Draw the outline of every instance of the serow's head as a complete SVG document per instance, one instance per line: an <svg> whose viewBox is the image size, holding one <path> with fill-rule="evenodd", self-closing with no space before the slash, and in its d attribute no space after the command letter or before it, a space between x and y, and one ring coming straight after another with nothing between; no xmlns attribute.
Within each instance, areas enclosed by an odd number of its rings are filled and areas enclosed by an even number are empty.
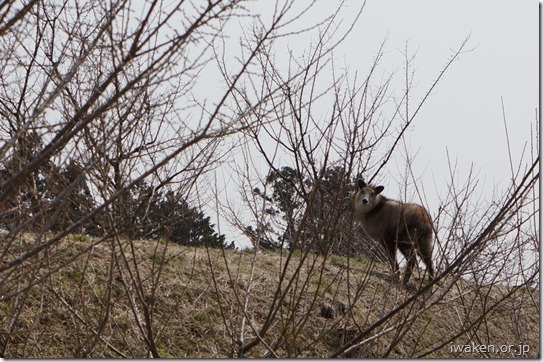
<svg viewBox="0 0 543 362"><path fill-rule="evenodd" d="M356 211L361 212L367 212L374 208L377 202L377 195L381 193L384 189L383 185L375 187L376 186L366 184L362 179L358 179L357 182L358 187L358 191L355 196L355 202L354 207Z"/></svg>

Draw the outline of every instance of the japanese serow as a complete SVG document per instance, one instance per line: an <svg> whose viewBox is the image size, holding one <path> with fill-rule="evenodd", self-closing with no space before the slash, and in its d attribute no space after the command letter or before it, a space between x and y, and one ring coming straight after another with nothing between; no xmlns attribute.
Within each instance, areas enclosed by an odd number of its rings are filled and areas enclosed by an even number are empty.
<svg viewBox="0 0 543 362"><path fill-rule="evenodd" d="M417 204L405 203L389 199L382 195L383 186L375 186L366 184L362 179L357 179L358 191L355 196L354 209L360 219L365 230L372 238L383 244L388 254L395 280L399 280L399 266L395 256L397 248L406 257L407 266L402 283L407 284L417 261L416 257L417 253L425 264L428 272L430 281L434 279L434 271L432 259L433 246L432 241L433 228L430 217L425 208Z"/></svg>

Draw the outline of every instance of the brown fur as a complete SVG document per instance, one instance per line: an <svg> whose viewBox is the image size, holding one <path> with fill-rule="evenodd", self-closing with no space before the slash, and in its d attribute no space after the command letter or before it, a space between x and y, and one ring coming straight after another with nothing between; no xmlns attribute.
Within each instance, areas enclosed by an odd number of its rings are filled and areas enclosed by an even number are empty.
<svg viewBox="0 0 543 362"><path fill-rule="evenodd" d="M387 251L395 279L398 278L399 268L396 258L396 249L400 250L407 260L407 266L403 281L403 285L407 285L413 269L416 264L416 253L420 256L427 268L430 280L434 277L432 257L433 246L432 241L432 224L428 212L420 205L400 202L388 199L380 194L383 190L384 186L376 186L368 185L360 178L357 183L359 189L355 197L354 209L358 214L367 233L373 238L384 245Z"/></svg>

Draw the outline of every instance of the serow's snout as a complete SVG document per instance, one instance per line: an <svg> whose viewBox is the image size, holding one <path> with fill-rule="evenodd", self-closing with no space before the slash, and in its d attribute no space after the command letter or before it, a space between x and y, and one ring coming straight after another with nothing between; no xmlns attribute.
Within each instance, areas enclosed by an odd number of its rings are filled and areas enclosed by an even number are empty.
<svg viewBox="0 0 543 362"><path fill-rule="evenodd" d="M369 201L365 198L363 198L362 201L363 204L367 204L368 202Z"/></svg>

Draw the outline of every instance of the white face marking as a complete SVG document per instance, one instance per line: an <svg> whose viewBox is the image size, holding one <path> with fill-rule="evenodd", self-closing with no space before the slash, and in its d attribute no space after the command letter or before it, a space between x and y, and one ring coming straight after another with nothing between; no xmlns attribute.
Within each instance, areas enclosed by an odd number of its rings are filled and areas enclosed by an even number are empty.
<svg viewBox="0 0 543 362"><path fill-rule="evenodd" d="M376 200L376 193L374 189L370 187L364 187L358 191L356 196L355 209L361 212L365 212L370 210L374 207Z"/></svg>

